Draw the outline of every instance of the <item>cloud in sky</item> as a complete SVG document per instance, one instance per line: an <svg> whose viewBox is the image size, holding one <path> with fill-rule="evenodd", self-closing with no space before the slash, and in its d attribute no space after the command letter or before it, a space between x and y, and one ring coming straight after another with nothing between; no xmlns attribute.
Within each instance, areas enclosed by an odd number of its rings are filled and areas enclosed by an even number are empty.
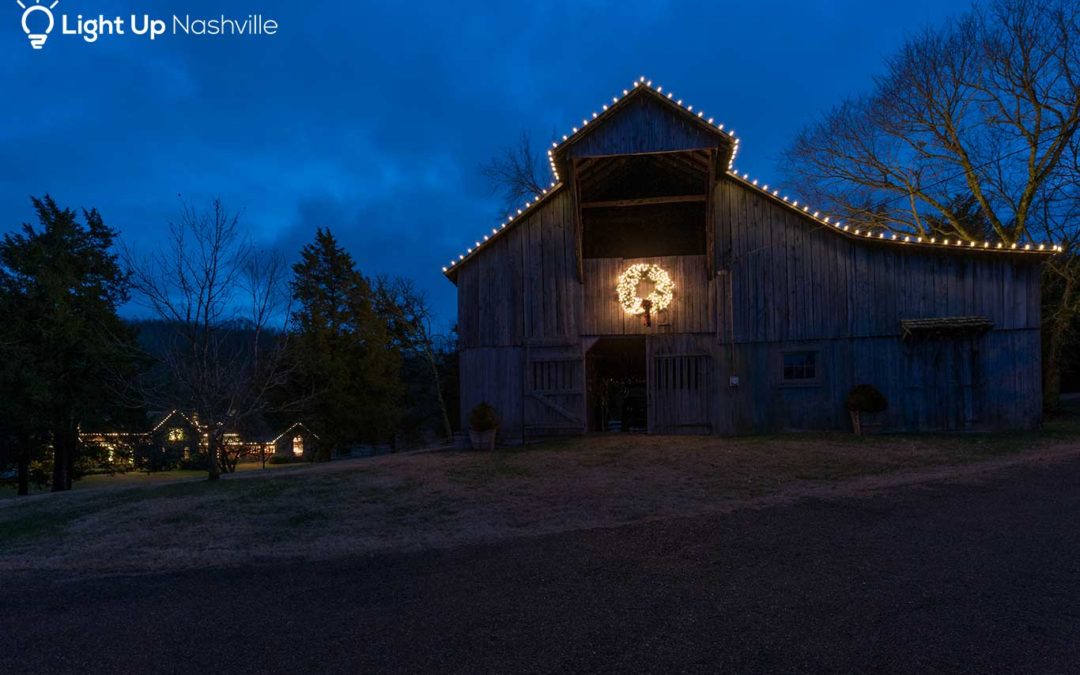
<svg viewBox="0 0 1080 675"><path fill-rule="evenodd" d="M438 269L501 219L500 204L477 171L478 166L526 129L542 148L553 132L563 133L643 73L736 130L743 141L739 167L766 178L778 176L774 165L794 133L838 100L868 87L883 58L911 32L967 8L960 0L878 4L852 1L748 3L619 2L487 3L299 3L280 0L253 0L238 10L236 2L63 0L57 11L92 16L141 14L244 17L241 11L275 19L281 26L274 37L198 37L166 35L152 42L132 36L104 36L92 45L54 32L43 51L31 51L19 24L20 7L13 0L0 13L0 92L0 226L7 231L32 218L28 196L50 192L62 205L96 207L134 248L153 246L179 209L178 194L194 205L219 197L242 213L257 240L293 255L322 225L330 227L368 273L413 276L447 322L453 321L455 292Z"/></svg>

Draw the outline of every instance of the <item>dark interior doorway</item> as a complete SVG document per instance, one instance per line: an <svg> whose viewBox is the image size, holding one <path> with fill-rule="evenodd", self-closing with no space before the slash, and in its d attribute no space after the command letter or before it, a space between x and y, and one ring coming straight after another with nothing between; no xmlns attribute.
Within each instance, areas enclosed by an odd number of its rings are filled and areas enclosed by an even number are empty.
<svg viewBox="0 0 1080 675"><path fill-rule="evenodd" d="M708 252L707 213L714 155L707 151L688 151L582 158L575 159L575 174L582 227L582 254L584 258L630 258L687 255L704 255Z"/></svg>
<svg viewBox="0 0 1080 675"><path fill-rule="evenodd" d="M589 431L647 432L647 410L646 349L645 336L628 337L600 338L589 350L586 357L588 384Z"/></svg>

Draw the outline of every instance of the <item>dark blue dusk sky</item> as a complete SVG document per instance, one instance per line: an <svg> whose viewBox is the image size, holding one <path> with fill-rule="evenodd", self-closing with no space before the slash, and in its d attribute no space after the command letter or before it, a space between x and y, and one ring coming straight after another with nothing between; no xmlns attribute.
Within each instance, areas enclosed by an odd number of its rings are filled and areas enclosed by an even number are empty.
<svg viewBox="0 0 1080 675"><path fill-rule="evenodd" d="M734 129L742 141L737 167L778 184L777 162L794 134L842 98L866 89L883 61L912 32L966 9L967 0L718 2L428 3L287 2L280 0L157 1L63 0L55 11L87 16L140 14L244 17L257 12L281 25L274 37L107 36L92 45L54 30L42 51L32 51L19 23L22 10L14 0L0 0L0 201L5 231L33 218L28 196L50 193L64 206L97 207L133 248L153 246L180 207L177 195L198 206L219 195L265 245L280 247L293 257L319 226L330 226L368 275L386 273L416 278L446 322L454 320L454 290L439 268L502 218L500 199L490 194L477 166L527 130L543 149L554 131L561 135L642 74Z"/></svg>

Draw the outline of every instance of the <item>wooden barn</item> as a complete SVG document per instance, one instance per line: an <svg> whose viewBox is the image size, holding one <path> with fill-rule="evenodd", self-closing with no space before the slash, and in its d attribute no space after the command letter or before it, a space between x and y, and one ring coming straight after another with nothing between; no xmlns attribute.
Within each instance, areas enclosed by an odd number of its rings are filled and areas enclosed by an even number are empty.
<svg viewBox="0 0 1080 675"><path fill-rule="evenodd" d="M644 79L588 118L549 152L555 183L443 270L457 288L462 413L483 401L494 405L501 419L500 436L506 442L614 429L669 433L743 434L797 430L851 429L843 399L854 384L869 383L884 393L890 403L880 420L885 431L1030 429L1041 421L1040 328L1040 262L1059 249L1049 244L1004 245L863 231L832 219L733 169L739 142L731 131Z"/></svg>

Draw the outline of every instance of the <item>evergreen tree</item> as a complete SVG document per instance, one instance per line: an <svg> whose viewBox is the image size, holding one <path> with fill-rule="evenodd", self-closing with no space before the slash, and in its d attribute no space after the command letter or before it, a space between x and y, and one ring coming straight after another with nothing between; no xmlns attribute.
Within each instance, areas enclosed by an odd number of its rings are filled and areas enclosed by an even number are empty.
<svg viewBox="0 0 1080 675"><path fill-rule="evenodd" d="M319 228L314 242L303 248L300 261L294 265L293 296L296 306L292 316L294 339L291 344L293 367L290 397L301 402L305 418L316 430L328 450L340 450L355 442L379 443L392 440L400 414L400 379L401 355L391 345L385 322L376 315L371 284L357 269L351 256L341 248L329 230Z"/></svg>
<svg viewBox="0 0 1080 675"><path fill-rule="evenodd" d="M71 489L80 426L108 413L114 402L110 385L118 374L131 366L133 336L116 311L128 297L129 278L112 249L116 233L105 225L97 210L83 211L83 224L72 209L60 209L50 196L33 200L41 227L24 224L20 232L5 235L0 245L0 292L5 313L0 344L6 366L0 374L5 404L0 407L4 432L24 444L52 442L53 454L53 491ZM27 450L20 454L20 466L24 463Z"/></svg>

